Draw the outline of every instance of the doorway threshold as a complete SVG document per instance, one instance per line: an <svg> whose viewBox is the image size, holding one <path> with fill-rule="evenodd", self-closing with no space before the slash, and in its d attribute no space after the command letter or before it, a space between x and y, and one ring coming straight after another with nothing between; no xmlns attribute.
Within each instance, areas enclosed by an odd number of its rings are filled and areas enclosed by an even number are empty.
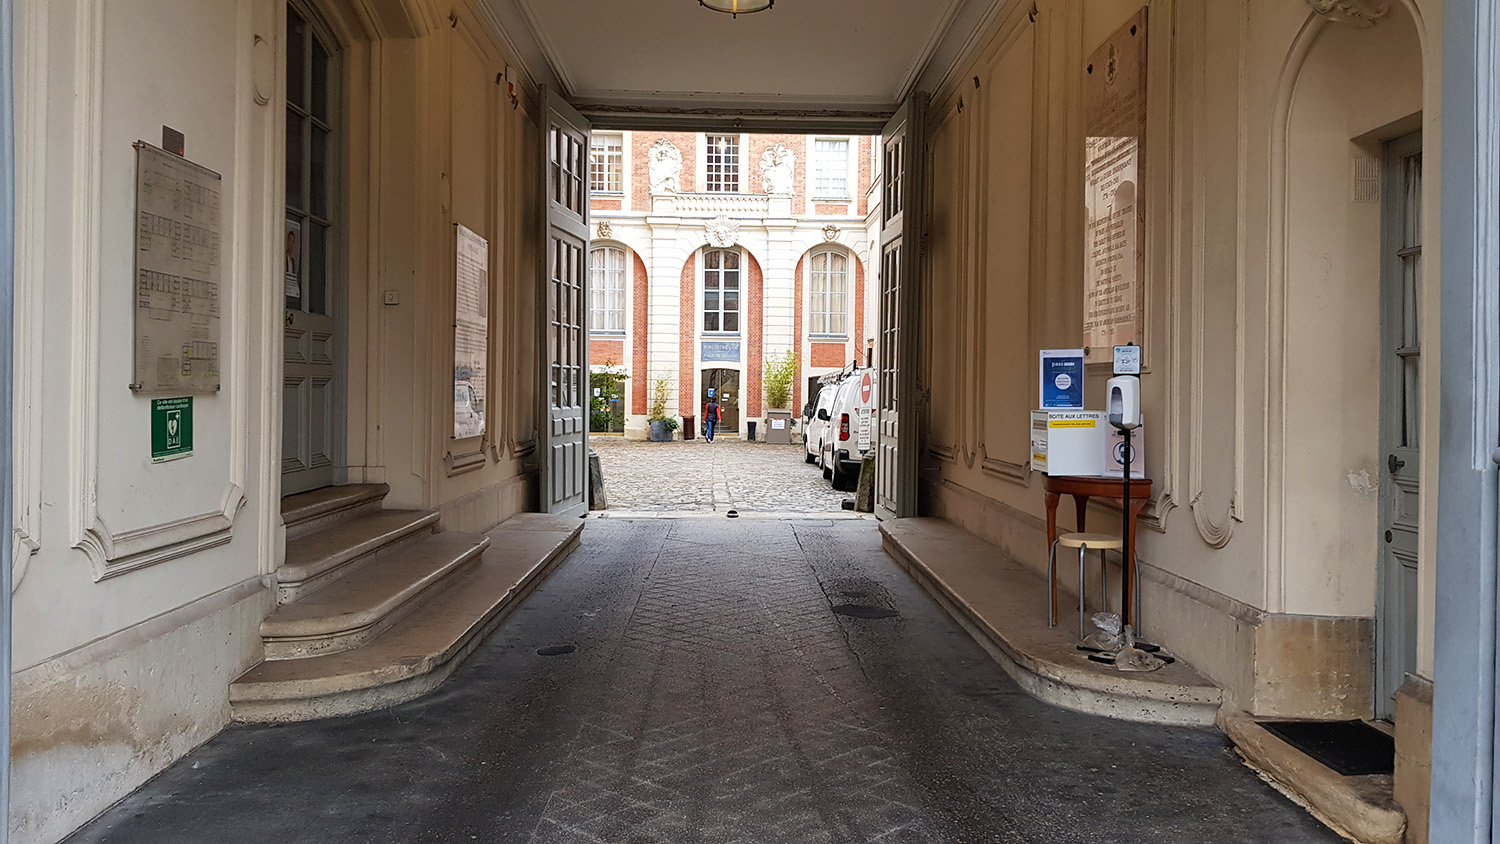
<svg viewBox="0 0 1500 844"><path fill-rule="evenodd" d="M873 514L844 511L739 511L721 510L717 511L699 510L688 511L668 510L605 510L589 512L588 518L595 519L725 519L730 517L749 520L816 520L820 521L839 520L877 520Z"/></svg>

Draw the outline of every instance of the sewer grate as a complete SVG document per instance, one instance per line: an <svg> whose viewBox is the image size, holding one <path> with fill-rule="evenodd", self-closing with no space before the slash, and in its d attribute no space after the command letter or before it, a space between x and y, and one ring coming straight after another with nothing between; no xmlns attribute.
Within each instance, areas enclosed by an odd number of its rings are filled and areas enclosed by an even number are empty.
<svg viewBox="0 0 1500 844"><path fill-rule="evenodd" d="M543 656L549 656L568 655L574 653L577 649L575 645L558 645L539 648L537 654Z"/></svg>
<svg viewBox="0 0 1500 844"><path fill-rule="evenodd" d="M889 609L856 604L842 604L831 607L834 613L851 617L865 619L882 619L894 617L898 615L896 611Z"/></svg>

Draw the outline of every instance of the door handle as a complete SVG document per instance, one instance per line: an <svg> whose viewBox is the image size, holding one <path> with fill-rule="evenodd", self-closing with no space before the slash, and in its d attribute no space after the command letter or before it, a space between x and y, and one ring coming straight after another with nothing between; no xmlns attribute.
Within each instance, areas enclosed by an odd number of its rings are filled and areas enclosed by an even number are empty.
<svg viewBox="0 0 1500 844"><path fill-rule="evenodd" d="M294 322L294 313L288 309L285 314L285 324L289 327L293 326Z"/></svg>
<svg viewBox="0 0 1500 844"><path fill-rule="evenodd" d="M1400 459L1396 455L1392 454L1388 456L1388 467L1391 474L1395 474L1406 465L1405 461Z"/></svg>
<svg viewBox="0 0 1500 844"><path fill-rule="evenodd" d="M1492 453L1492 461L1498 465L1500 465L1500 448L1496 448Z"/></svg>

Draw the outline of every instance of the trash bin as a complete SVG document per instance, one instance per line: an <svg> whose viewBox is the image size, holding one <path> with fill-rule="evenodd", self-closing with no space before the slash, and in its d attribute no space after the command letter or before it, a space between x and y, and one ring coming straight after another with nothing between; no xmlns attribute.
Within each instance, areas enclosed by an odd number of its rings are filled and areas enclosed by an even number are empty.
<svg viewBox="0 0 1500 844"><path fill-rule="evenodd" d="M756 440L757 420L747 420L747 440L752 442Z"/></svg>
<svg viewBox="0 0 1500 844"><path fill-rule="evenodd" d="M791 443L792 415L789 410L772 410L768 412L767 430L765 440L768 444L779 444L786 445Z"/></svg>
<svg viewBox="0 0 1500 844"><path fill-rule="evenodd" d="M689 415L682 417L683 440L694 440L696 435L695 416Z"/></svg>

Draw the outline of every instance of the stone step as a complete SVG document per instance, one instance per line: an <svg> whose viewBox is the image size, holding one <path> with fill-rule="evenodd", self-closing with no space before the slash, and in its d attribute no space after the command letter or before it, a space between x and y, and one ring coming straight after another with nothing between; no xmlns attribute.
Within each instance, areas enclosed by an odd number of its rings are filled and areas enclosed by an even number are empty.
<svg viewBox="0 0 1500 844"><path fill-rule="evenodd" d="M452 583L456 575L478 559L491 540L481 535L452 532L432 534L402 545L399 551L381 554L379 559L362 567L356 576L344 578L317 593L285 605L263 621L260 628L267 660L295 659L350 650L371 639Z"/></svg>
<svg viewBox="0 0 1500 844"><path fill-rule="evenodd" d="M474 566L454 576L453 583L362 646L344 652L301 659L266 661L249 670L231 685L229 695L234 720L265 723L291 722L377 710L418 697L440 684L503 619L577 544L585 521L572 517L524 513L485 533L491 543Z"/></svg>
<svg viewBox="0 0 1500 844"><path fill-rule="evenodd" d="M281 500L281 512L289 540L311 533L335 523L379 511L389 490L389 485L382 484L351 484L326 487L285 497Z"/></svg>
<svg viewBox="0 0 1500 844"><path fill-rule="evenodd" d="M1052 704L1093 714L1141 722L1201 726L1213 726L1222 702L1222 691L1180 659L1153 672L1131 673L1089 661L1076 647L1076 618L1065 615L1057 627L1047 627L1048 581L1007 556L998 548L948 522L935 518L911 518L881 522L885 550L1031 695Z"/></svg>
<svg viewBox="0 0 1500 844"><path fill-rule="evenodd" d="M402 541L431 533L439 518L437 511L395 510L380 510L370 514L336 523L310 534L288 541L284 564L276 571L278 603L286 604L308 596L351 574L361 566L374 561L381 554L394 551Z"/></svg>

